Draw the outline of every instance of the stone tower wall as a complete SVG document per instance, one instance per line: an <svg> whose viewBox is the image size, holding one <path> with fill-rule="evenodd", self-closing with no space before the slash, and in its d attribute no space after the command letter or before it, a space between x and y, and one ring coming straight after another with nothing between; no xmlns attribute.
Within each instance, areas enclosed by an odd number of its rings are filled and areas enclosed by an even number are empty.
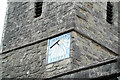
<svg viewBox="0 0 120 80"><path fill-rule="evenodd" d="M59 78L57 77L64 78L94 78L99 77L106 76L118 73L120 72L118 65L118 54L119 56L118 49L119 46L118 41L118 3L113 2L113 7L114 5L113 12L113 23L112 25L106 22L106 7L107 3L105 2L79 2L75 3L71 2L45 2L43 3L42 12L41 16L37 18L34 18L35 14L34 11L35 7L33 2L10 2L7 16L7 24L4 30L3 49L1 56L2 56L2 77L5 78ZM69 58L55 62L56 63L47 64L46 58L47 54L48 39L62 34L67 33L67 32L71 32L71 54L70 58Z"/></svg>

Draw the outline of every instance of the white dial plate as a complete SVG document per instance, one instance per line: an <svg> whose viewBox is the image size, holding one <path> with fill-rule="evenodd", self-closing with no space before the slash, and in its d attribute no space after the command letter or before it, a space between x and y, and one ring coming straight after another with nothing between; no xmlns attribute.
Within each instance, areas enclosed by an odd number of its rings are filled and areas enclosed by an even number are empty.
<svg viewBox="0 0 120 80"><path fill-rule="evenodd" d="M69 57L70 55L70 40L71 38L70 33L65 33L67 34L64 34L54 38L48 40L48 54L47 59L48 63L55 62L59 60L61 60Z"/></svg>

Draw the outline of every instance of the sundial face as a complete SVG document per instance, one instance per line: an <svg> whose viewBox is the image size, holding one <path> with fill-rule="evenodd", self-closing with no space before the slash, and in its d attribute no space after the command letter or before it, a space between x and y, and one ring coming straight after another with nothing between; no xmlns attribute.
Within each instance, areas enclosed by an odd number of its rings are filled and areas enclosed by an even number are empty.
<svg viewBox="0 0 120 80"><path fill-rule="evenodd" d="M66 34L61 35L48 40L48 49L47 62L50 63L58 61L69 57L70 55L70 46L71 34L70 33L66 33Z"/></svg>

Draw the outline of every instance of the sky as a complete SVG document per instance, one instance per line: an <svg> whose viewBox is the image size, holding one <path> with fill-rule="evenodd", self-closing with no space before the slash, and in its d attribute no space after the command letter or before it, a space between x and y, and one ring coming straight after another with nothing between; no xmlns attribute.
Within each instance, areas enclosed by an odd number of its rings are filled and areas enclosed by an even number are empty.
<svg viewBox="0 0 120 80"><path fill-rule="evenodd" d="M7 6L7 0L1 0L0 3L0 45L1 43L2 34L4 25L6 10Z"/></svg>

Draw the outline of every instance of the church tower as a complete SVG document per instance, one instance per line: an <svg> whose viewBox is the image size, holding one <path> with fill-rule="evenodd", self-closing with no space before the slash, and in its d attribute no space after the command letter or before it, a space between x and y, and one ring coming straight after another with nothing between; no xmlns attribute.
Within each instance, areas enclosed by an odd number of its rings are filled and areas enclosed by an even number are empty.
<svg viewBox="0 0 120 80"><path fill-rule="evenodd" d="M107 78L106 80L112 79L116 80L119 75L120 71L120 67L119 54L118 47L120 46L119 41L118 35L120 15L119 6L120 4L117 2L46 2L43 0L43 2L8 2L8 8L6 25L4 29L3 43L3 47L1 55L2 57L2 78L34 78L38 79L43 78L53 79L62 78L82 78L86 79L101 78Z"/></svg>

